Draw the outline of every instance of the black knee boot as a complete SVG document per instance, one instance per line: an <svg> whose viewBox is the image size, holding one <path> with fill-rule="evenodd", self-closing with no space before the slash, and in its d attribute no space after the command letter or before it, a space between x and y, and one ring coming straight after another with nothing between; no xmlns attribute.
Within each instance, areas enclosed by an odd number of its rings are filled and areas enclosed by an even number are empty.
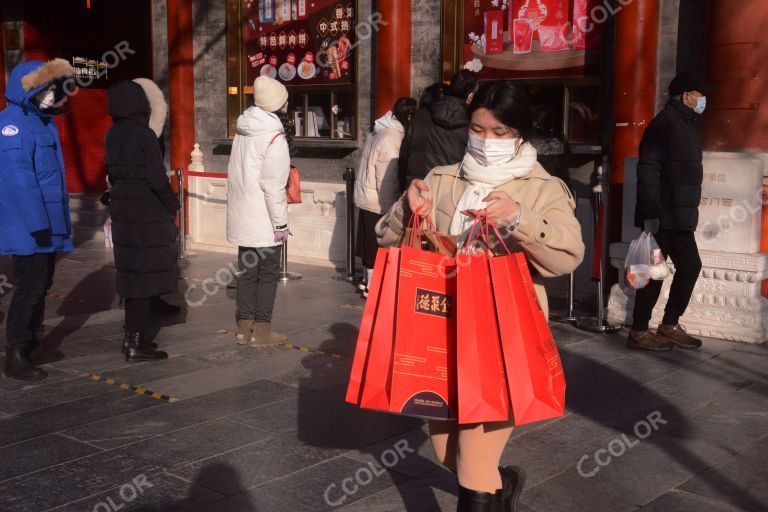
<svg viewBox="0 0 768 512"><path fill-rule="evenodd" d="M45 371L35 366L30 357L31 345L13 345L7 348L4 369L4 373L7 377L19 380L30 381L37 381L45 379L48 375Z"/></svg>
<svg viewBox="0 0 768 512"><path fill-rule="evenodd" d="M142 333L126 333L126 342L127 340L125 355L125 359L127 362L132 361L143 361L164 359L168 358L168 354L163 351L158 351L151 348L145 344Z"/></svg>
<svg viewBox="0 0 768 512"><path fill-rule="evenodd" d="M498 512L514 512L518 509L521 493L522 495L526 477L525 472L520 468L513 466L498 468L501 474L503 486L501 491L497 493L498 506L497 508Z"/></svg>
<svg viewBox="0 0 768 512"><path fill-rule="evenodd" d="M495 512L495 507L497 492L496 494L471 490L463 487L459 485L459 496L457 512Z"/></svg>

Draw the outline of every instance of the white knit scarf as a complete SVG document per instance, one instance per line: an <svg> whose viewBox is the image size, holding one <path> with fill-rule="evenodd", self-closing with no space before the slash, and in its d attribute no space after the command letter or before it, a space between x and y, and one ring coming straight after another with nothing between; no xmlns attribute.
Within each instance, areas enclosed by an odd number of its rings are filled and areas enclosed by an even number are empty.
<svg viewBox="0 0 768 512"><path fill-rule="evenodd" d="M481 164L468 152L460 165L459 176L468 180L470 184L464 192L459 200L451 222L449 234L459 236L460 241L464 241L468 235L474 219L461 213L469 209L484 209L488 205L482 200L497 187L512 180L529 175L533 170L537 160L537 153L535 149L530 143L526 142L521 146L516 155L511 161L497 166L487 167Z"/></svg>

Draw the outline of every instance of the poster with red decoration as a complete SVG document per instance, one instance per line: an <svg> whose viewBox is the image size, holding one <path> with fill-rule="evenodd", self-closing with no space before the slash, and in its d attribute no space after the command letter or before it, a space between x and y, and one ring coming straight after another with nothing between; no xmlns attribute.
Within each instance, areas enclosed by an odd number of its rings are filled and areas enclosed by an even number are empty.
<svg viewBox="0 0 768 512"><path fill-rule="evenodd" d="M586 76L598 74L600 24L584 22L596 0L463 0L463 46L464 68L477 72L481 79L500 79L563 76ZM493 32L493 25L489 24L488 19L496 19L502 13L503 32L501 36ZM574 28L575 18L581 24Z"/></svg>
<svg viewBox="0 0 768 512"><path fill-rule="evenodd" d="M270 76L287 85L349 84L354 82L355 13L355 3L350 0L251 0L245 2L246 16L243 29L247 59L247 80L250 84L260 75Z"/></svg>

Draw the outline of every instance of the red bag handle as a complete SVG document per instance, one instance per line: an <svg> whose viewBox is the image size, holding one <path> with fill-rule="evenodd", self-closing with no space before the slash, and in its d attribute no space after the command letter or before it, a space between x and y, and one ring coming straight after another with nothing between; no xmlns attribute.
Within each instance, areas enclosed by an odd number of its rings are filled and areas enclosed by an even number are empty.
<svg viewBox="0 0 768 512"><path fill-rule="evenodd" d="M486 210L483 217L483 213L478 212L472 225L467 240L464 247L468 246L472 242L479 240L483 241L490 252L492 247L490 240L492 230L506 251L507 255L513 255L512 251L508 247L496 225L488 220L488 215Z"/></svg>

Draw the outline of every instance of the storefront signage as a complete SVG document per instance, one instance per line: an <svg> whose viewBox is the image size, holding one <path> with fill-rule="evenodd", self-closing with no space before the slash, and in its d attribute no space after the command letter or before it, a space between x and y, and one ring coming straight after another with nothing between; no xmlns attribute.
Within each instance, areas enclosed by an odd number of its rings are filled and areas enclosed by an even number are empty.
<svg viewBox="0 0 768 512"><path fill-rule="evenodd" d="M247 82L251 84L258 75L271 76L288 85L349 84L353 83L354 71L355 12L354 1L348 0L257 0L246 4L246 20L243 28L247 59Z"/></svg>

